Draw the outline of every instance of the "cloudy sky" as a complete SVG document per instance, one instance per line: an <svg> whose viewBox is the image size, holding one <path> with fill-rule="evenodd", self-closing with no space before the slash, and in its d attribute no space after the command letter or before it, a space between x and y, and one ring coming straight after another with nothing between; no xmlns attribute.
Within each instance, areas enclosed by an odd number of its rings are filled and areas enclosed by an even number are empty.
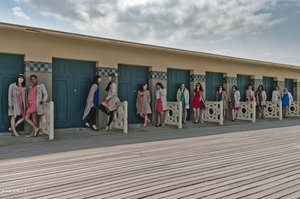
<svg viewBox="0 0 300 199"><path fill-rule="evenodd" d="M18 24L102 37L170 47L245 58L290 64L300 65L300 0L6 0L2 0L0 6L0 21L2 22Z"/></svg>

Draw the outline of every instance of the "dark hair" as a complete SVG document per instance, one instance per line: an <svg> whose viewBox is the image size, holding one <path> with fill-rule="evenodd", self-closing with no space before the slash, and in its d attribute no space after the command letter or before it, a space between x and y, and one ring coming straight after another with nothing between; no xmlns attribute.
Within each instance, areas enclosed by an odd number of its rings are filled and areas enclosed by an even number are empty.
<svg viewBox="0 0 300 199"><path fill-rule="evenodd" d="M18 80L18 78L22 77L24 81L23 81L21 85L23 86L21 87L26 87L26 79L24 75L23 74L19 74L17 77L15 82L17 86L19 85Z"/></svg>
<svg viewBox="0 0 300 199"><path fill-rule="evenodd" d="M280 88L277 84L274 88L275 91L277 87L279 90Z"/></svg>
<svg viewBox="0 0 300 199"><path fill-rule="evenodd" d="M158 82L156 85L161 87L161 89L165 89L164 88L161 82Z"/></svg>
<svg viewBox="0 0 300 199"><path fill-rule="evenodd" d="M233 85L232 88L235 87L235 90L239 90L236 85Z"/></svg>
<svg viewBox="0 0 300 199"><path fill-rule="evenodd" d="M183 82L179 84L179 89L183 84L185 87L185 82L184 84Z"/></svg>
<svg viewBox="0 0 300 199"><path fill-rule="evenodd" d="M32 74L30 77L31 80L33 78L38 79L36 75Z"/></svg>
<svg viewBox="0 0 300 199"><path fill-rule="evenodd" d="M110 72L109 77L110 77L113 79L110 81L116 83L116 78L115 74L111 73Z"/></svg>
<svg viewBox="0 0 300 199"><path fill-rule="evenodd" d="M251 89L253 92L254 89L252 84L249 84L247 88L248 91L249 87L250 86L253 88Z"/></svg>
<svg viewBox="0 0 300 199"><path fill-rule="evenodd" d="M219 85L216 90L219 91L219 87L222 87L222 91L225 91L225 89L223 85Z"/></svg>
<svg viewBox="0 0 300 199"><path fill-rule="evenodd" d="M148 85L148 83L144 82L146 83L141 84L140 89L140 91L144 91L143 87L146 85Z"/></svg>
<svg viewBox="0 0 300 199"><path fill-rule="evenodd" d="M112 78L112 79L108 84L105 89L105 91L107 91L108 92L112 83L116 83L116 79L115 74L111 73L108 75L108 76Z"/></svg>
<svg viewBox="0 0 300 199"><path fill-rule="evenodd" d="M259 85L257 89L258 91L261 86L261 90L265 90L264 89L263 85Z"/></svg>
<svg viewBox="0 0 300 199"><path fill-rule="evenodd" d="M202 92L203 90L202 86L200 82L197 82L195 86L194 92L198 91L197 90L197 85L201 85L200 86L199 90Z"/></svg>
<svg viewBox="0 0 300 199"><path fill-rule="evenodd" d="M93 78L92 85L95 84L99 85L98 78L100 78L100 75L95 75Z"/></svg>

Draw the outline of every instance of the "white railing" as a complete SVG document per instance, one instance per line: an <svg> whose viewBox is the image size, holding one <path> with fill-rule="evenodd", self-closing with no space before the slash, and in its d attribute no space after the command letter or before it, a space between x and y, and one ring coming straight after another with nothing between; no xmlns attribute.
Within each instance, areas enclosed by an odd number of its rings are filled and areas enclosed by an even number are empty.
<svg viewBox="0 0 300 199"><path fill-rule="evenodd" d="M265 117L268 118L279 118L277 119L282 120L282 102L278 103L275 103L271 101L267 101L266 103L265 112Z"/></svg>
<svg viewBox="0 0 300 199"><path fill-rule="evenodd" d="M114 119L112 125L113 128L122 129L125 135L126 134L128 133L128 102L126 101L122 102L120 102L120 104L114 114Z"/></svg>
<svg viewBox="0 0 300 199"><path fill-rule="evenodd" d="M288 112L288 116L295 117L299 117L300 115L300 101L293 101L293 102L289 108Z"/></svg>
<svg viewBox="0 0 300 199"><path fill-rule="evenodd" d="M49 136L49 140L53 140L54 138L54 104L51 100L51 102L45 103L43 105L44 114L39 117L39 126L41 129L40 133L43 134L45 134Z"/></svg>
<svg viewBox="0 0 300 199"><path fill-rule="evenodd" d="M169 102L167 103L168 111L166 113L165 120L165 124L172 125L176 125L180 130L182 127L182 107L181 102Z"/></svg>
<svg viewBox="0 0 300 199"><path fill-rule="evenodd" d="M205 103L205 107L206 107L204 111L202 111L202 120L208 122L215 122L221 124L219 125L223 125L223 102L213 101L206 101Z"/></svg>
<svg viewBox="0 0 300 199"><path fill-rule="evenodd" d="M250 121L253 123L257 122L256 121L256 105L254 101L253 104L249 104L248 102L240 102L240 106L238 110L238 115L237 119L239 120L243 120Z"/></svg>

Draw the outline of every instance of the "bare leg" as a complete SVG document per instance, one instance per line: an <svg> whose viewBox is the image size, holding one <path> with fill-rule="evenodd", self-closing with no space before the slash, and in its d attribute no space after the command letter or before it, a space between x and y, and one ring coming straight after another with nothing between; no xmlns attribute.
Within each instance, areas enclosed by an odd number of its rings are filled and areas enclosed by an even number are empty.
<svg viewBox="0 0 300 199"><path fill-rule="evenodd" d="M36 113L32 113L31 116L31 118L32 120L36 127L37 126L38 128L37 121L37 114ZM32 134L33 136L35 132L32 130Z"/></svg>
<svg viewBox="0 0 300 199"><path fill-rule="evenodd" d="M183 113L183 123L186 123L187 114L187 110L188 109L184 108Z"/></svg>
<svg viewBox="0 0 300 199"><path fill-rule="evenodd" d="M25 120L32 128L34 132L34 136L35 135L38 133L39 129L33 122L30 118L30 115L32 114L26 114L25 116Z"/></svg>
<svg viewBox="0 0 300 199"><path fill-rule="evenodd" d="M11 122L10 120L11 126L11 130L14 136L19 136L17 132L16 133L15 124L15 118L16 120L15 116L11 116Z"/></svg>
<svg viewBox="0 0 300 199"><path fill-rule="evenodd" d="M158 127L161 123L161 113L158 113L157 116L157 125Z"/></svg>
<svg viewBox="0 0 300 199"><path fill-rule="evenodd" d="M144 119L144 126L143 124L144 127L147 126L148 120L148 116L149 115L145 114Z"/></svg>
<svg viewBox="0 0 300 199"><path fill-rule="evenodd" d="M198 122L197 121L197 111L194 107L193 109L194 119L194 123Z"/></svg>
<svg viewBox="0 0 300 199"><path fill-rule="evenodd" d="M162 112L161 115L161 125L164 125L165 119L165 112Z"/></svg>
<svg viewBox="0 0 300 199"><path fill-rule="evenodd" d="M199 123L200 119L200 108L197 108L196 111L196 122Z"/></svg>
<svg viewBox="0 0 300 199"><path fill-rule="evenodd" d="M24 123L24 117L20 118L15 124L15 128L17 128L17 126L21 124L23 121Z"/></svg>
<svg viewBox="0 0 300 199"><path fill-rule="evenodd" d="M236 120L235 119L235 112L233 108L232 110L232 121Z"/></svg>

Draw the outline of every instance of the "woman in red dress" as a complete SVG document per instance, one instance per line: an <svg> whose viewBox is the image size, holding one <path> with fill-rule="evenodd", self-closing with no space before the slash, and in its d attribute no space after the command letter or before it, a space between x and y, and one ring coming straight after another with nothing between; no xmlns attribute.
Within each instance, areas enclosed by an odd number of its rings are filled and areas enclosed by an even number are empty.
<svg viewBox="0 0 300 199"><path fill-rule="evenodd" d="M194 97L192 106L194 113L194 124L199 123L200 117L200 111L201 103L204 103L202 99L202 94L203 90L201 84L198 82L196 85L195 89L194 90Z"/></svg>

